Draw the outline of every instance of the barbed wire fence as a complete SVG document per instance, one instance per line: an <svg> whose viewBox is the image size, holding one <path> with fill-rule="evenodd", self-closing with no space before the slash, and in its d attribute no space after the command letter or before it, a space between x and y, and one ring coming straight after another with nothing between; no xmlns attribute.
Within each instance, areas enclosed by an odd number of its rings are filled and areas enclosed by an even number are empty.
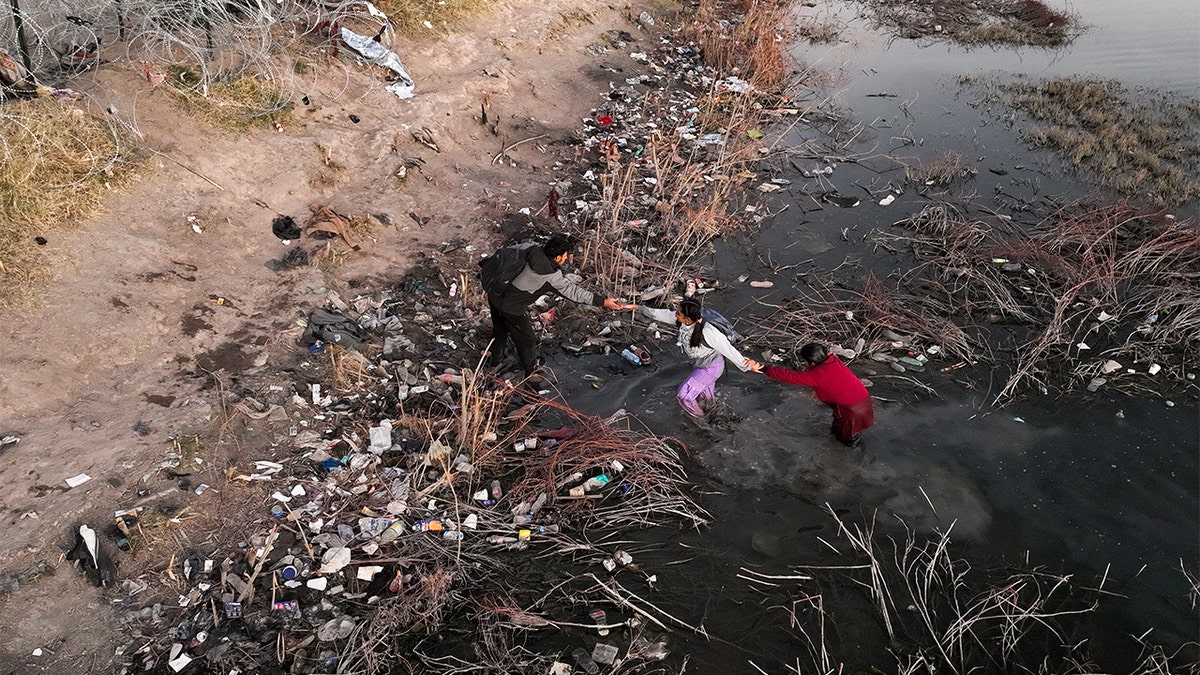
<svg viewBox="0 0 1200 675"><path fill-rule="evenodd" d="M198 87L208 84L215 76L227 77L268 62L284 51L316 47L336 36L336 26L349 22L373 24L375 31L387 31L387 18L367 1L353 0L338 2L306 2L263 0L7 0L8 17L0 18L0 49L23 63L37 80L51 86L65 86L74 75L96 66L100 58L184 66L202 75Z"/></svg>
<svg viewBox="0 0 1200 675"><path fill-rule="evenodd" d="M68 226L97 205L98 195L135 165L143 141L137 112L142 92L136 91L119 112L110 105L111 81L94 75L99 70L124 69L146 79L145 93L161 85L187 110L233 111L224 125L271 124L276 115L286 114L318 75L338 72L321 66L359 57L340 43L339 26L380 37L386 46L396 35L390 20L366 0L327 2L316 0L3 0L0 4L0 197L0 294L0 307L6 302L7 288L29 284L42 267L37 248L26 245L55 222ZM326 95L338 99L344 92L325 90Z"/></svg>

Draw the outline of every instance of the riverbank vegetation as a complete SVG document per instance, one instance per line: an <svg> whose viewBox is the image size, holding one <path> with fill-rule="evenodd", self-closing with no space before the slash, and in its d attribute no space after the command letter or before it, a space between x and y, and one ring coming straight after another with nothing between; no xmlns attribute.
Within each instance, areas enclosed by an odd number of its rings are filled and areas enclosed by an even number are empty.
<svg viewBox="0 0 1200 675"><path fill-rule="evenodd" d="M1021 134L1031 146L1052 150L1074 168L1090 173L1098 184L1133 199L1141 199L1170 208L1200 198L1200 100L1175 100L1149 92L1134 93L1114 82L1081 77L1070 77L1039 81L1020 79L1004 83L984 84L990 97L1028 115L1034 123Z"/></svg>
<svg viewBox="0 0 1200 675"><path fill-rule="evenodd" d="M1052 7L1040 0L935 0L931 2L903 3L886 0L857 0L878 25L893 28L900 37L908 39L946 39L968 46L1026 46L1059 47L1070 43L1082 29L1078 18L1072 14Z"/></svg>

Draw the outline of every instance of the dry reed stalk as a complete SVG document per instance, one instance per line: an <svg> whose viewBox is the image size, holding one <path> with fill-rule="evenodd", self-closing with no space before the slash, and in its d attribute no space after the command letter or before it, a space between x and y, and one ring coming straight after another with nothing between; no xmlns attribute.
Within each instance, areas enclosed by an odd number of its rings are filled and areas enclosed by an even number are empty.
<svg viewBox="0 0 1200 675"><path fill-rule="evenodd" d="M769 89L779 86L788 73L789 65L782 45L789 43L779 27L788 25L785 4L759 0L702 0L690 25L686 26L685 33L701 44L705 62L720 72L739 73L746 79L760 88Z"/></svg>
<svg viewBox="0 0 1200 675"><path fill-rule="evenodd" d="M950 529L921 540L906 526L904 541L892 541L892 556L881 555L873 541L873 525L851 527L833 514L839 525L839 533L850 544L845 556L864 563L839 567L804 567L810 571L825 569L856 574L846 581L866 591L897 644L909 645L896 655L899 672L923 672L934 663L955 673L975 672L983 663L1015 672L1029 666L1024 659L1045 646L1058 651L1063 658L1073 657L1080 645L1066 645L1064 623L1095 611L1106 579L1102 579L1097 588L1074 589L1068 576L1051 574L1036 568L998 576L983 574L950 555Z"/></svg>
<svg viewBox="0 0 1200 675"><path fill-rule="evenodd" d="M1200 271L1200 237L1195 228L1137 209L1126 203L1093 206L1074 204L1063 207L1024 232L1016 228L993 228L968 218L962 209L933 204L901 223L908 233L877 233L875 243L893 250L908 248L923 261L902 277L900 284L934 291L921 303L937 313L961 315L967 319L1016 322L1031 329L1015 351L1016 363L995 402L1007 401L1031 386L1047 391L1064 372L1072 375L1066 386L1091 380L1106 360L1147 363L1177 359L1200 349L1194 328L1200 327L1200 308L1193 300ZM1131 392L1146 390L1146 380L1123 378L1112 386ZM1138 323L1139 317L1170 316L1170 321ZM1095 350L1087 356L1075 352L1083 343ZM977 347L986 344L980 337L969 340Z"/></svg>

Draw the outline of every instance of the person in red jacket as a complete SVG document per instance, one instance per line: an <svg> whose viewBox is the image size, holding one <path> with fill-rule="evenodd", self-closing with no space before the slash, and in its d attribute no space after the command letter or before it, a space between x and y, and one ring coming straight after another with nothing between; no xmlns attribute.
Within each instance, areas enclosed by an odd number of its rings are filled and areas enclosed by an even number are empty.
<svg viewBox="0 0 1200 675"><path fill-rule="evenodd" d="M812 387L817 398L831 408L833 413L832 433L841 442L850 446L858 444L861 432L873 425L874 419L872 402L864 384L834 355L829 354L823 346L818 344L807 344L801 350L801 356L809 365L805 371L795 371L774 366L765 366L755 361L750 367L752 371L762 373L775 380L790 384Z"/></svg>

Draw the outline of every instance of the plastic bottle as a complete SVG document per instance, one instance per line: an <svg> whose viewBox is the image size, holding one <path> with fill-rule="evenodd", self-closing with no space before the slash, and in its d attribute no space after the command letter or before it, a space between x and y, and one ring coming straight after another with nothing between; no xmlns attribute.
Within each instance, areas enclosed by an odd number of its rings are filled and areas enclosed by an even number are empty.
<svg viewBox="0 0 1200 675"><path fill-rule="evenodd" d="M443 538L447 540L462 540L464 536L463 532L458 530L445 530L443 533Z"/></svg>
<svg viewBox="0 0 1200 675"><path fill-rule="evenodd" d="M605 474L600 474L591 478L590 478L583 483L584 492L590 492L598 489L609 483L610 477Z"/></svg>
<svg viewBox="0 0 1200 675"><path fill-rule="evenodd" d="M497 480L493 480L490 485L490 494L492 499L495 500L499 499L503 493L500 482Z"/></svg>
<svg viewBox="0 0 1200 675"><path fill-rule="evenodd" d="M631 363L638 366L642 365L641 359L634 353L629 349L627 348L621 351L621 356Z"/></svg>
<svg viewBox="0 0 1200 675"><path fill-rule="evenodd" d="M555 533L559 532L559 526L556 524L549 524L551 525L539 526L537 528L537 532L540 534Z"/></svg>

